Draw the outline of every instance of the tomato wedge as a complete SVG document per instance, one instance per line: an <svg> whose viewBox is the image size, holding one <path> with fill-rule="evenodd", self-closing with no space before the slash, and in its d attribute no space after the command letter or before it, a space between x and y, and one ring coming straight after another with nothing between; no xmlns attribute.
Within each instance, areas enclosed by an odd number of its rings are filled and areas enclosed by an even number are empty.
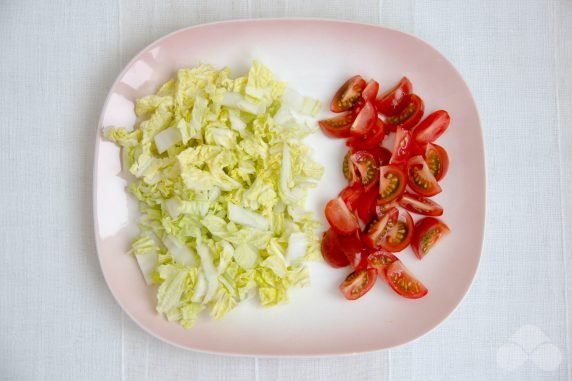
<svg viewBox="0 0 572 381"><path fill-rule="evenodd" d="M410 158L407 164L408 180L409 186L417 193L423 196L430 197L440 193L442 190L422 156L418 155Z"/></svg>
<svg viewBox="0 0 572 381"><path fill-rule="evenodd" d="M398 208L392 208L380 218L370 223L366 230L366 234L363 240L366 245L371 248L374 249L380 248L384 239L389 232L394 226L397 221L399 214Z"/></svg>
<svg viewBox="0 0 572 381"><path fill-rule="evenodd" d="M348 112L332 118L321 120L318 123L319 126L324 133L328 136L335 138L346 138L350 136L350 129L356 116L354 112Z"/></svg>
<svg viewBox="0 0 572 381"><path fill-rule="evenodd" d="M409 99L407 105L399 114L386 118L385 122L389 127L390 130L395 131L396 127L401 127L408 130L414 127L421 119L424 113L424 104L421 98L414 94L412 94Z"/></svg>
<svg viewBox="0 0 572 381"><path fill-rule="evenodd" d="M359 180L353 163L351 159L351 155L352 155L351 151L348 151L344 157L342 167L342 171L344 175L344 176L348 181L352 185L359 182L358 180Z"/></svg>
<svg viewBox="0 0 572 381"><path fill-rule="evenodd" d="M438 219L431 217L427 217L420 220L415 224L414 231L415 231L411 242L412 248L415 254L419 259L423 259L425 255L427 255L430 249L434 247L442 238L450 233L449 227L444 223Z"/></svg>
<svg viewBox="0 0 572 381"><path fill-rule="evenodd" d="M344 267L349 265L348 259L342 250L338 239L338 235L332 229L328 229L323 235L321 245L321 249L322 255L325 261L331 266L335 268L339 268Z"/></svg>
<svg viewBox="0 0 572 381"><path fill-rule="evenodd" d="M386 270L387 282L394 291L401 296L412 299L417 299L425 296L428 292L427 288L417 279L413 275L403 264L402 262L398 260L390 264Z"/></svg>
<svg viewBox="0 0 572 381"><path fill-rule="evenodd" d="M378 118L375 124L367 135L360 137L350 137L346 143L350 147L354 150L367 150L379 147L383 140L385 136L385 128L383 122Z"/></svg>
<svg viewBox="0 0 572 381"><path fill-rule="evenodd" d="M413 228L414 226L412 217L406 210L403 213L404 218L399 218L390 228L378 243L380 247L389 252L399 252L406 248L411 241L413 234Z"/></svg>
<svg viewBox="0 0 572 381"><path fill-rule="evenodd" d="M407 77L403 77L397 85L380 96L376 101L377 110L381 113L387 116L392 116L398 113L406 106L412 91L412 84Z"/></svg>
<svg viewBox="0 0 572 381"><path fill-rule="evenodd" d="M385 203L392 201L400 197L403 193L405 189L407 180L405 174L399 167L392 165L381 166L380 169L379 184L380 202Z"/></svg>
<svg viewBox="0 0 572 381"><path fill-rule="evenodd" d="M377 276L377 271L373 268L351 272L340 285L339 288L342 293L346 299L351 300L355 300L361 297L370 290L373 286L376 280Z"/></svg>
<svg viewBox="0 0 572 381"><path fill-rule="evenodd" d="M396 131L395 143L390 161L390 164L395 165L404 165L410 157L412 145L412 139L410 131L404 129L400 127Z"/></svg>
<svg viewBox="0 0 572 381"><path fill-rule="evenodd" d="M361 137L369 133L376 124L377 117L377 113L374 107L371 102L366 102L357 115L351 126L350 131L350 136L357 136Z"/></svg>
<svg viewBox="0 0 572 381"><path fill-rule="evenodd" d="M427 144L427 146L424 155L425 160L431 172L434 176L437 181L440 181L446 174L448 170L449 162L447 151L442 147L436 144Z"/></svg>
<svg viewBox="0 0 572 381"><path fill-rule="evenodd" d="M360 228L356 216L351 212L342 198L339 197L329 201L325 208L325 216L333 230L340 235L348 235L353 233Z"/></svg>
<svg viewBox="0 0 572 381"><path fill-rule="evenodd" d="M445 110L438 110L426 117L413 131L413 138L420 144L433 142L446 131L450 123L450 116Z"/></svg>
<svg viewBox="0 0 572 381"><path fill-rule="evenodd" d="M364 190L360 198L356 203L356 208L359 218L367 225L372 219L376 213L376 208L378 193L378 188L372 185L368 190Z"/></svg>
<svg viewBox="0 0 572 381"><path fill-rule="evenodd" d="M393 208L395 208L398 206L398 202L396 200L386 203L381 203L378 201L375 208L375 214L378 219L383 217L387 212Z"/></svg>
<svg viewBox="0 0 572 381"><path fill-rule="evenodd" d="M390 253L383 250L378 250L369 254L367 259L369 267L376 269L378 273L382 278L386 279L386 271L390 264L394 262L400 260L396 256Z"/></svg>
<svg viewBox="0 0 572 381"><path fill-rule="evenodd" d="M437 203L425 197L416 195L406 191L398 202L400 206L411 212L423 215L430 216L441 216L443 213L443 208Z"/></svg>
<svg viewBox="0 0 572 381"><path fill-rule="evenodd" d="M371 184L377 179L378 174L378 170L376 161L372 154L371 154L366 151L359 151L352 154L349 159L351 162L351 167L357 170L361 183L367 188Z"/></svg>
<svg viewBox="0 0 572 381"><path fill-rule="evenodd" d="M362 93L362 99L366 102L375 102L377 94L379 90L379 84L376 80L371 79L370 80L367 84Z"/></svg>
<svg viewBox="0 0 572 381"><path fill-rule="evenodd" d="M375 158L378 165L378 167L384 166L388 164L392 154L389 150L385 148L380 146L376 146L376 147L366 150Z"/></svg>
<svg viewBox="0 0 572 381"><path fill-rule="evenodd" d="M358 183L347 186L341 191L339 195L344 201L348 207L352 212L356 211L359 203L362 198L364 192L364 188Z"/></svg>
<svg viewBox="0 0 572 381"><path fill-rule="evenodd" d="M360 76L356 75L347 80L337 91L332 101L330 106L330 110L335 113L346 111L351 109L361 97L362 92L366 86L365 80Z"/></svg>
<svg viewBox="0 0 572 381"><path fill-rule="evenodd" d="M354 232L356 233L344 236L338 236L338 240L341 250L348 260L350 265L355 269L361 269L366 267L367 263L367 250L362 241L359 232Z"/></svg>

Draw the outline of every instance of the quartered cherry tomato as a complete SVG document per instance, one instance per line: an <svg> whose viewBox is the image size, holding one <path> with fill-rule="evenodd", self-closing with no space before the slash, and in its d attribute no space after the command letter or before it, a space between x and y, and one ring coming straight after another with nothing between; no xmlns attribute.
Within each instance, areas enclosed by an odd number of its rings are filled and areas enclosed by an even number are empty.
<svg viewBox="0 0 572 381"><path fill-rule="evenodd" d="M448 170L449 162L447 151L442 147L436 144L427 144L427 146L424 155L425 160L431 172L434 176L437 181L440 181L446 174Z"/></svg>
<svg viewBox="0 0 572 381"><path fill-rule="evenodd" d="M380 202L385 203L398 199L403 193L405 189L407 181L405 174L399 167L391 165L381 166L380 169L379 184Z"/></svg>
<svg viewBox="0 0 572 381"><path fill-rule="evenodd" d="M379 97L376 102L377 111L387 116L392 116L400 112L407 104L407 102L412 91L412 85L407 77L403 77L397 85Z"/></svg>
<svg viewBox="0 0 572 381"><path fill-rule="evenodd" d="M410 131L404 129L400 127L396 130L395 142L390 162L390 164L400 166L405 164L409 158L411 153L412 143L412 139Z"/></svg>
<svg viewBox="0 0 572 381"><path fill-rule="evenodd" d="M375 268L370 268L370 269L357 270L348 275L339 287L340 290L346 299L351 300L355 300L361 297L370 290L373 286L377 278L377 272Z"/></svg>
<svg viewBox="0 0 572 381"><path fill-rule="evenodd" d="M428 217L420 220L415 224L413 237L411 243L412 248L415 254L419 259L423 259L424 257L442 238L450 233L449 227L441 221L432 217Z"/></svg>
<svg viewBox="0 0 572 381"><path fill-rule="evenodd" d="M414 129L413 134L414 140L421 144L424 144L433 142L447 130L450 122L450 116L445 110L438 110L428 116Z"/></svg>
<svg viewBox="0 0 572 381"><path fill-rule="evenodd" d="M321 245L321 249L322 255L325 261L333 267L338 268L344 267L349 265L349 262L346 256L342 250L339 242L338 237L334 230L330 229L323 234Z"/></svg>
<svg viewBox="0 0 572 381"><path fill-rule="evenodd" d="M338 90L335 95L330 106L330 111L337 113L349 110L357 103L361 96L362 92L366 86L365 80L361 76L357 75L347 80Z"/></svg>
<svg viewBox="0 0 572 381"><path fill-rule="evenodd" d="M443 214L443 208L437 203L428 198L414 194L406 191L398 202L400 206L406 209L411 212L423 215L430 216L439 216Z"/></svg>
<svg viewBox="0 0 572 381"><path fill-rule="evenodd" d="M387 117L385 121L391 131L395 131L396 127L401 127L407 130L412 129L421 119L423 115L424 111L424 104L421 98L414 94L412 94L409 99L406 107L397 114L391 117Z"/></svg>
<svg viewBox="0 0 572 381"><path fill-rule="evenodd" d="M328 136L335 138L346 138L350 136L350 129L356 116L354 112L348 112L332 118L321 120L318 122L319 126L324 133Z"/></svg>
<svg viewBox="0 0 572 381"><path fill-rule="evenodd" d="M366 102L370 102L374 103L376 101L376 97L379 90L379 84L376 80L371 79L367 84L363 91L362 92L362 99Z"/></svg>
<svg viewBox="0 0 572 381"><path fill-rule="evenodd" d="M441 192L441 188L422 156L417 156L411 157L407 163L408 183L413 191L423 196L430 197L435 195Z"/></svg>
<svg viewBox="0 0 572 381"><path fill-rule="evenodd" d="M400 260L396 256L391 253L387 252L383 250L378 250L369 254L367 259L369 267L376 269L378 273L383 279L387 279L386 276L386 271L390 264L394 262Z"/></svg>
<svg viewBox="0 0 572 381"><path fill-rule="evenodd" d="M350 131L350 136L355 137L362 137L368 134L376 124L377 119L378 119L376 110L375 109L371 102L366 102L357 115L351 126Z"/></svg>
<svg viewBox="0 0 572 381"><path fill-rule="evenodd" d="M369 247L373 249L381 248L384 240L389 231L393 228L398 219L399 213L398 208L393 208L386 213L380 218L370 223L366 230L365 235L363 239L364 243Z"/></svg>
<svg viewBox="0 0 572 381"><path fill-rule="evenodd" d="M340 197L329 201L326 206L325 211L325 216L333 230L340 235L348 235L353 233L360 228L356 216L351 212L342 198Z"/></svg>
<svg viewBox="0 0 572 381"><path fill-rule="evenodd" d="M428 292L427 288L404 266L402 262L398 260L390 264L386 270L387 282L394 291L405 298L416 299L425 296Z"/></svg>
<svg viewBox="0 0 572 381"><path fill-rule="evenodd" d="M348 260L350 265L355 269L361 269L366 267L367 263L367 249L362 241L359 231L357 231L349 235L342 236L338 234L338 240L341 250L344 254Z"/></svg>
<svg viewBox="0 0 572 381"><path fill-rule="evenodd" d="M376 160L378 167L384 166L388 164L392 154L389 150L385 148L380 146L375 147L367 150Z"/></svg>
<svg viewBox="0 0 572 381"><path fill-rule="evenodd" d="M350 210L350 211L355 212L357 208L358 203L362 196L365 191L362 185L358 182L347 186L341 191L339 195L344 201Z"/></svg>
<svg viewBox="0 0 572 381"><path fill-rule="evenodd" d="M376 204L375 210L375 214L378 219L383 217L387 212L393 208L395 208L399 205L396 199L390 202L384 203L382 203L378 200Z"/></svg>
<svg viewBox="0 0 572 381"><path fill-rule="evenodd" d="M406 248L411 241L413 234L413 228L414 226L412 216L406 211L404 211L397 221L393 223L382 239L378 242L379 246L389 252L399 252Z"/></svg>
<svg viewBox="0 0 572 381"><path fill-rule="evenodd" d="M354 151L363 150L367 150L379 147L383 140L385 136L385 127L383 122L378 118L375 125L372 128L367 135L363 136L355 137L351 137L346 141L347 146L351 147Z"/></svg>

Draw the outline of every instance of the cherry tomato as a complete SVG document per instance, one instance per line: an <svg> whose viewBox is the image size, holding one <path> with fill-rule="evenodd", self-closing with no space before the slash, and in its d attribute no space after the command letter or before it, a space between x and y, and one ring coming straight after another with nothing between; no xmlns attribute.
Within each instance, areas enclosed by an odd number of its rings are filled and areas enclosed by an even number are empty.
<svg viewBox="0 0 572 381"><path fill-rule="evenodd" d="M378 167L384 166L388 164L392 154L389 150L385 148L380 146L376 146L376 147L366 150L375 158L378 165Z"/></svg>
<svg viewBox="0 0 572 381"><path fill-rule="evenodd" d="M406 210L403 213L404 218L399 218L390 228L378 243L380 247L390 252L399 252L406 248L411 241L413 234L413 220L410 214Z"/></svg>
<svg viewBox="0 0 572 381"><path fill-rule="evenodd" d="M445 110L438 110L426 117L413 131L413 138L420 144L433 142L446 131L450 123L450 116Z"/></svg>
<svg viewBox="0 0 572 381"><path fill-rule="evenodd" d="M339 196L342 198L348 207L352 212L356 211L358 207L358 204L362 198L365 191L362 185L358 183L353 184L349 185L341 191Z"/></svg>
<svg viewBox="0 0 572 381"><path fill-rule="evenodd" d="M376 101L376 97L379 90L379 84L376 80L371 79L367 84L362 93L362 99L366 102L372 102L372 103Z"/></svg>
<svg viewBox="0 0 572 381"><path fill-rule="evenodd" d="M344 267L349 265L349 262L346 256L342 250L337 235L332 229L328 229L323 235L321 246L321 250L324 260L331 266L335 268L339 268Z"/></svg>
<svg viewBox="0 0 572 381"><path fill-rule="evenodd" d="M357 211L359 218L367 225L375 215L376 211L376 207L378 195L378 187L372 186L363 192L360 198L356 203Z"/></svg>
<svg viewBox="0 0 572 381"><path fill-rule="evenodd" d="M407 77L403 77L397 85L379 97L376 102L377 111L387 116L392 116L398 113L406 106L412 91L412 85Z"/></svg>
<svg viewBox="0 0 572 381"><path fill-rule="evenodd" d="M443 213L443 208L437 203L425 197L416 195L412 193L405 192L401 198L398 202L400 206L406 209L411 212L423 215L430 216L441 216Z"/></svg>
<svg viewBox="0 0 572 381"><path fill-rule="evenodd" d="M342 198L340 197L329 201L325 208L325 215L330 225L337 234L344 235L348 235L353 233L360 228L356 216L351 212Z"/></svg>
<svg viewBox="0 0 572 381"><path fill-rule="evenodd" d="M424 155L425 160L431 172L434 176L437 181L440 181L446 174L448 170L449 164L449 160L447 152L444 148L436 144L427 144L427 146Z"/></svg>
<svg viewBox="0 0 572 381"><path fill-rule="evenodd" d="M338 240L341 250L344 254L348 260L350 265L355 269L365 268L367 264L367 250L362 241L360 235L360 233L356 231L355 233L349 235L343 236L338 236Z"/></svg>
<svg viewBox="0 0 572 381"><path fill-rule="evenodd" d="M375 214L378 219L383 217L387 212L393 208L395 208L398 206L398 202L396 200L389 202L385 203L381 203L378 199L375 209Z"/></svg>
<svg viewBox="0 0 572 381"><path fill-rule="evenodd" d="M430 197L440 193L442 190L422 156L417 156L411 157L407 163L408 181L409 186L417 193L423 196Z"/></svg>
<svg viewBox="0 0 572 381"><path fill-rule="evenodd" d="M371 102L366 102L357 115L351 126L350 131L350 136L361 137L368 134L376 124L377 117L377 113L374 107Z"/></svg>
<svg viewBox="0 0 572 381"><path fill-rule="evenodd" d="M325 135L335 138L346 138L350 136L350 129L356 116L354 112L348 112L332 118L321 120L318 122L319 126Z"/></svg>
<svg viewBox="0 0 572 381"><path fill-rule="evenodd" d="M390 161L390 164L395 165L403 165L406 163L410 156L412 145L412 140L410 131L404 129L400 127L397 128L394 146L392 154Z"/></svg>
<svg viewBox="0 0 572 381"><path fill-rule="evenodd" d="M361 182L366 188L370 185L376 180L379 173L376 161L372 154L371 154L366 151L359 151L354 153L350 155L349 161L351 161L351 167L348 163L348 166L354 169L357 173L359 177Z"/></svg>
<svg viewBox="0 0 572 381"><path fill-rule="evenodd" d="M339 288L342 293L346 299L351 300L355 300L361 297L371 289L376 281L377 275L376 269L371 268L352 272L345 279L340 285Z"/></svg>
<svg viewBox="0 0 572 381"><path fill-rule="evenodd" d="M369 254L367 259L369 267L376 269L378 273L383 279L387 279L386 276L386 271L389 265L394 262L400 260L396 256L390 253L383 250L378 250Z"/></svg>
<svg viewBox="0 0 572 381"><path fill-rule="evenodd" d="M367 150L379 147L383 140L385 136L385 127L382 121L378 118L375 125L368 134L362 137L351 137L347 140L346 144L354 150Z"/></svg>
<svg viewBox="0 0 572 381"><path fill-rule="evenodd" d="M366 230L365 235L363 242L369 247L373 249L380 248L382 243L386 236L393 227L397 221L399 214L398 208L393 208L386 213L380 218L370 223Z"/></svg>
<svg viewBox="0 0 572 381"><path fill-rule="evenodd" d="M351 185L356 184L354 183L359 183L359 180L357 172L352 160L351 159L352 152L348 151L344 157L342 167L342 171L345 177Z"/></svg>
<svg viewBox="0 0 572 381"><path fill-rule="evenodd" d="M421 98L414 94L412 94L409 99L407 106L398 114L393 116L387 117L385 121L391 131L395 131L396 127L401 127L408 130L414 127L421 119L423 115L424 111L424 104Z"/></svg>
<svg viewBox="0 0 572 381"><path fill-rule="evenodd" d="M423 259L430 249L434 247L442 238L450 233L449 227L441 221L432 217L427 217L420 220L415 224L413 237L411 243L412 248L415 254L419 259Z"/></svg>
<svg viewBox="0 0 572 381"><path fill-rule="evenodd" d="M401 296L412 299L417 299L425 296L428 292L427 288L417 279L413 275L403 264L402 262L398 260L390 264L386 270L387 282L393 290Z"/></svg>
<svg viewBox="0 0 572 381"><path fill-rule="evenodd" d="M400 197L403 193L405 189L407 180L405 174L399 167L391 165L381 166L380 169L379 185L380 201L383 203L387 203Z"/></svg>
<svg viewBox="0 0 572 381"><path fill-rule="evenodd" d="M347 80L337 91L334 97L330 106L330 111L337 113L349 110L353 107L360 98L363 90L367 86L365 81L360 75L356 75Z"/></svg>

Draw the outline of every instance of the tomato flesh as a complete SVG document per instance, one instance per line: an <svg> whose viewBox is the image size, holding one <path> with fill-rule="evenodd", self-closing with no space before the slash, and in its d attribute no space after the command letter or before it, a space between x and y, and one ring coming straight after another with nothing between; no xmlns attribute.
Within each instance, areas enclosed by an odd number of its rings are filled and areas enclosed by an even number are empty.
<svg viewBox="0 0 572 381"><path fill-rule="evenodd" d="M371 79L367 84L362 93L362 99L366 102L375 102L377 94L379 90L379 84L376 80Z"/></svg>
<svg viewBox="0 0 572 381"><path fill-rule="evenodd" d="M362 92L366 86L365 80L361 76L357 75L347 80L337 91L331 103L330 108L331 112L337 113L349 110L357 103L361 96Z"/></svg>
<svg viewBox="0 0 572 381"><path fill-rule="evenodd" d="M350 265L355 269L360 269L366 267L367 261L367 251L361 239L359 232L350 235L342 236L338 236L338 240L341 250L348 260Z"/></svg>
<svg viewBox="0 0 572 381"><path fill-rule="evenodd" d="M443 214L443 208L439 204L432 200L428 198L414 194L406 191L398 202L400 206L411 212L427 216L439 216Z"/></svg>
<svg viewBox="0 0 572 381"><path fill-rule="evenodd" d="M350 137L346 143L350 147L354 150L366 150L373 149L380 146L385 136L385 128L383 122L379 119L377 119L376 123L367 135L363 136Z"/></svg>
<svg viewBox="0 0 572 381"><path fill-rule="evenodd" d="M414 127L421 119L424 113L424 104L421 98L414 94L413 93L410 97L407 105L399 114L386 118L385 122L390 128L390 130L395 131L399 127L408 130Z"/></svg>
<svg viewBox="0 0 572 381"><path fill-rule="evenodd" d="M395 208L399 205L397 201L395 200L392 201L387 203L382 203L378 200L376 204L375 210L375 214L378 219L383 217L387 212L393 208Z"/></svg>
<svg viewBox="0 0 572 381"><path fill-rule="evenodd" d="M378 173L377 164L373 155L365 151L359 151L350 155L350 160L353 164L353 168L357 169L362 185L366 186L366 187L376 180Z"/></svg>
<svg viewBox="0 0 572 381"><path fill-rule="evenodd" d="M366 102L363 108L360 110L352 124L350 130L350 136L363 136L369 133L375 125L377 118L377 114L375 109L371 102Z"/></svg>
<svg viewBox="0 0 572 381"><path fill-rule="evenodd" d="M325 211L325 215L330 225L336 233L343 235L349 235L359 229L359 225L355 216L349 209L344 201L341 197L329 201L326 206Z"/></svg>
<svg viewBox="0 0 572 381"><path fill-rule="evenodd" d="M404 219L400 219L393 223L389 230L385 235L378 243L380 247L389 252L400 252L408 246L412 239L414 226L412 216L406 211L403 213Z"/></svg>
<svg viewBox="0 0 572 381"><path fill-rule="evenodd" d="M364 224L368 224L375 215L376 211L376 207L378 194L378 190L375 184L363 192L360 198L356 203L356 207L359 218L363 221Z"/></svg>
<svg viewBox="0 0 572 381"><path fill-rule="evenodd" d="M407 164L408 180L409 186L417 193L423 196L430 197L440 193L442 189L433 175L423 157L418 155L410 158Z"/></svg>
<svg viewBox="0 0 572 381"><path fill-rule="evenodd" d="M405 189L407 180L404 173L399 167L392 165L381 166L380 169L379 184L380 202L385 203L390 202L400 197L403 193Z"/></svg>
<svg viewBox="0 0 572 381"><path fill-rule="evenodd" d="M354 120L355 120L355 115L353 112L349 112L332 118L321 120L317 123L321 129L327 136L335 138L346 138L350 136L350 130Z"/></svg>
<svg viewBox="0 0 572 381"><path fill-rule="evenodd" d="M423 259L428 253L442 238L450 233L449 227L441 221L432 217L428 217L420 220L415 224L413 237L411 243L412 248L415 254L419 259Z"/></svg>
<svg viewBox="0 0 572 381"><path fill-rule="evenodd" d="M450 116L445 110L438 110L428 116L414 129L413 134L414 140L421 144L431 143L440 137L447 129L450 123Z"/></svg>
<svg viewBox="0 0 572 381"><path fill-rule="evenodd" d="M412 145L412 139L410 131L404 129L400 127L397 128L395 141L392 155L390 160L390 164L397 165L402 165L406 163L410 156Z"/></svg>
<svg viewBox="0 0 572 381"><path fill-rule="evenodd" d="M377 274L376 269L371 268L352 272L345 279L340 285L339 288L342 293L346 299L351 300L355 300L361 297L369 291L373 286L377 278Z"/></svg>
<svg viewBox="0 0 572 381"><path fill-rule="evenodd" d="M388 164L392 154L389 150L383 147L377 146L375 147L367 150L376 160L378 167L384 166Z"/></svg>
<svg viewBox="0 0 572 381"><path fill-rule="evenodd" d="M426 150L424 154L424 157L431 172L437 181L440 181L446 174L448 170L449 164L449 160L447 152L444 148L436 144L427 144Z"/></svg>
<svg viewBox="0 0 572 381"><path fill-rule="evenodd" d="M391 230L394 226L397 221L399 214L397 208L393 208L386 213L380 218L370 223L371 224L367 227L366 234L364 238L364 242L369 248L376 249L382 247L382 243L387 235Z"/></svg>
<svg viewBox="0 0 572 381"><path fill-rule="evenodd" d="M398 260L389 265L386 271L387 282L394 291L401 296L412 299L417 299L425 296L428 292L427 288L417 279L413 275L403 264L402 262Z"/></svg>
<svg viewBox="0 0 572 381"><path fill-rule="evenodd" d="M352 212L356 211L358 204L361 199L364 192L364 188L359 183L355 183L347 186L341 191L339 195L344 201L348 207Z"/></svg>
<svg viewBox="0 0 572 381"><path fill-rule="evenodd" d="M373 252L368 255L368 266L376 269L378 273L382 278L386 279L386 271L390 264L398 260L399 260L396 256L390 253L383 250L378 250Z"/></svg>
<svg viewBox="0 0 572 381"><path fill-rule="evenodd" d="M407 104L407 102L412 91L412 84L407 77L403 77L398 84L388 91L377 98L376 104L377 110L381 113L387 116L392 116L400 112Z"/></svg>
<svg viewBox="0 0 572 381"><path fill-rule="evenodd" d="M321 245L321 249L322 255L325 261L332 267L337 268L345 267L349 265L348 259L342 250L338 239L338 235L332 229L328 229L323 235Z"/></svg>

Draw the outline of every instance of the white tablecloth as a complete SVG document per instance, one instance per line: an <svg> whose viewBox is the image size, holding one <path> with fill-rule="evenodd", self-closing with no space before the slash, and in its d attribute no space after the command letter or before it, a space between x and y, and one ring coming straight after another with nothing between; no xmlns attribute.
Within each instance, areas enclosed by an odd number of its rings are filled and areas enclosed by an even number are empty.
<svg viewBox="0 0 572 381"><path fill-rule="evenodd" d="M0 307L0 380L347 380L572 380L572 1L548 1L280 0L272 1L174 0L28 1L1 1L0 6ZM415 34L437 48L456 65L471 87L480 110L486 142L488 181L488 213L483 257L476 281L460 307L443 325L414 343L393 350L351 357L289 360L223 357L180 350L150 337L125 316L108 291L99 268L94 244L91 199L94 132L106 92L125 63L140 49L162 35L185 26L224 19L284 16L329 17L381 24Z"/></svg>

